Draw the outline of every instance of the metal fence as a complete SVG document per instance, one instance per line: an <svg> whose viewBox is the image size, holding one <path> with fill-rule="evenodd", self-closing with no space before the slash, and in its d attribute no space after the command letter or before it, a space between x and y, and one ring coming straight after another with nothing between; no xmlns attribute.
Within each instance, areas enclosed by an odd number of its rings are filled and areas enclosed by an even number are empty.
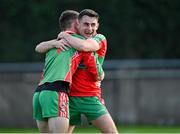
<svg viewBox="0 0 180 134"><path fill-rule="evenodd" d="M103 67L105 71L105 78L102 84L102 95L105 100L108 109L116 123L151 124L165 124L172 125L180 123L180 98L179 100L180 92L180 60L176 59L171 60L167 60L163 59L164 60L106 60ZM40 78L40 74L44 65L45 64L37 62L39 63L0 63L0 109L0 126L19 127L26 127L35 126L35 122L32 118L32 96L35 89Z"/></svg>

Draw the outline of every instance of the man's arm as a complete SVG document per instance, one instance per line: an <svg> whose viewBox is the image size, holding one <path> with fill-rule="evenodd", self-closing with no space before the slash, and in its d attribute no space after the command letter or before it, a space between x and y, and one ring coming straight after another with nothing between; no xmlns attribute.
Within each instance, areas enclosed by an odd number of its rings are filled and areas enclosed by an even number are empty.
<svg viewBox="0 0 180 134"><path fill-rule="evenodd" d="M96 82L97 81L102 81L104 78L104 72L102 66L99 61L97 55L98 54L93 54L93 52L84 52L83 55L83 62L88 72L92 75Z"/></svg>
<svg viewBox="0 0 180 134"><path fill-rule="evenodd" d="M65 32L61 32L58 36L58 38L62 38L66 40L67 41L69 45L76 49L80 51L86 51L84 52L92 51L96 51L100 49L100 46L98 42L91 38L85 40L72 36L69 34Z"/></svg>
<svg viewBox="0 0 180 134"><path fill-rule="evenodd" d="M64 44L67 44L65 40L61 40L53 39L55 40L45 41L40 43L36 46L35 51L39 53L45 53L51 49L54 48L59 48L63 50L68 50L67 46Z"/></svg>
<svg viewBox="0 0 180 134"><path fill-rule="evenodd" d="M52 40L48 41L45 41L40 43L36 46L35 51L39 53L44 53L50 50L50 49L55 47L55 44L56 40Z"/></svg>
<svg viewBox="0 0 180 134"><path fill-rule="evenodd" d="M97 79L98 81L102 81L104 79L105 75L104 71L101 64L99 62L99 65L97 65L97 69L98 75Z"/></svg>

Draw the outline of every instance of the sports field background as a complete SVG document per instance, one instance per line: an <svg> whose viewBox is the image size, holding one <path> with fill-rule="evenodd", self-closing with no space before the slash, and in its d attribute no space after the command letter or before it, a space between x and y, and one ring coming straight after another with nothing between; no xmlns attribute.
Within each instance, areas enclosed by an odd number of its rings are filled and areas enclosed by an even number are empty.
<svg viewBox="0 0 180 134"><path fill-rule="evenodd" d="M180 133L180 126L161 126L145 125L119 125L118 127L118 131L121 133ZM35 128L0 128L0 133L38 133L38 130ZM101 132L97 129L91 126L87 127L83 126L85 127L77 127L74 131L74 133L99 133Z"/></svg>
<svg viewBox="0 0 180 134"><path fill-rule="evenodd" d="M180 0L139 0L135 1L131 0L114 0L96 1L98 0L86 1L80 0L76 1L70 0L64 1L59 0L33 1L34 0L24 1L1 0L0 3L2 18L0 22L1 31L0 36L0 94L0 133L13 133L11 132L21 133L25 132L34 133L38 132L36 127L35 122L32 118L32 96L39 81L44 62L44 56L36 53L34 50L36 45L42 41L56 38L59 32L58 21L60 13L64 10L69 9L80 11L85 8L90 8L96 11L100 14L100 27L99 32L105 35L108 41L108 49L105 63L103 67L105 71L105 79L102 84L102 94L108 109L116 123L122 124L118 126L119 132L126 133L180 133L180 88L180 32L180 4ZM98 133L99 131L91 127L81 127L75 129L75 133ZM155 126L145 126L145 124L153 124ZM123 124L135 124L137 126L127 125ZM143 124L143 126L136 124Z"/></svg>

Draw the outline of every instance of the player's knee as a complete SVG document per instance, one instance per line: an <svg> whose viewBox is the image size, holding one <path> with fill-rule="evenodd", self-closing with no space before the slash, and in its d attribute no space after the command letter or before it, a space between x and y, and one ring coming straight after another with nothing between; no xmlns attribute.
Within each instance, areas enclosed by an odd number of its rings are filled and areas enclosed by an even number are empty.
<svg viewBox="0 0 180 134"><path fill-rule="evenodd" d="M40 132L41 133L49 133L49 129L48 124L49 123L41 121L37 121L37 125Z"/></svg>
<svg viewBox="0 0 180 134"><path fill-rule="evenodd" d="M49 126L49 132L51 133L55 132L55 128L53 126Z"/></svg>
<svg viewBox="0 0 180 134"><path fill-rule="evenodd" d="M118 134L118 132L116 128L117 127L108 127L102 132L105 133L113 133L116 134L114 133Z"/></svg>

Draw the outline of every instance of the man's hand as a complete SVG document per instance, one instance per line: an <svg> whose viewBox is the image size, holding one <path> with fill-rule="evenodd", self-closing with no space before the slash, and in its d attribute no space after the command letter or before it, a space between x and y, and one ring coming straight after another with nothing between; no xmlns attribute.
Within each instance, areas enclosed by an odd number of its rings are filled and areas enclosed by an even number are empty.
<svg viewBox="0 0 180 134"><path fill-rule="evenodd" d="M58 40L55 45L56 48L60 48L61 50L66 51L71 47L65 39L60 39L62 40Z"/></svg>
<svg viewBox="0 0 180 134"><path fill-rule="evenodd" d="M57 39L59 40L65 38L65 36L69 36L70 35L66 32L60 32L58 35Z"/></svg>
<svg viewBox="0 0 180 134"><path fill-rule="evenodd" d="M97 81L96 84L97 87L101 87L101 81Z"/></svg>
<svg viewBox="0 0 180 134"><path fill-rule="evenodd" d="M103 71L102 75L97 78L98 81L102 81L104 79L105 75L105 73Z"/></svg>

